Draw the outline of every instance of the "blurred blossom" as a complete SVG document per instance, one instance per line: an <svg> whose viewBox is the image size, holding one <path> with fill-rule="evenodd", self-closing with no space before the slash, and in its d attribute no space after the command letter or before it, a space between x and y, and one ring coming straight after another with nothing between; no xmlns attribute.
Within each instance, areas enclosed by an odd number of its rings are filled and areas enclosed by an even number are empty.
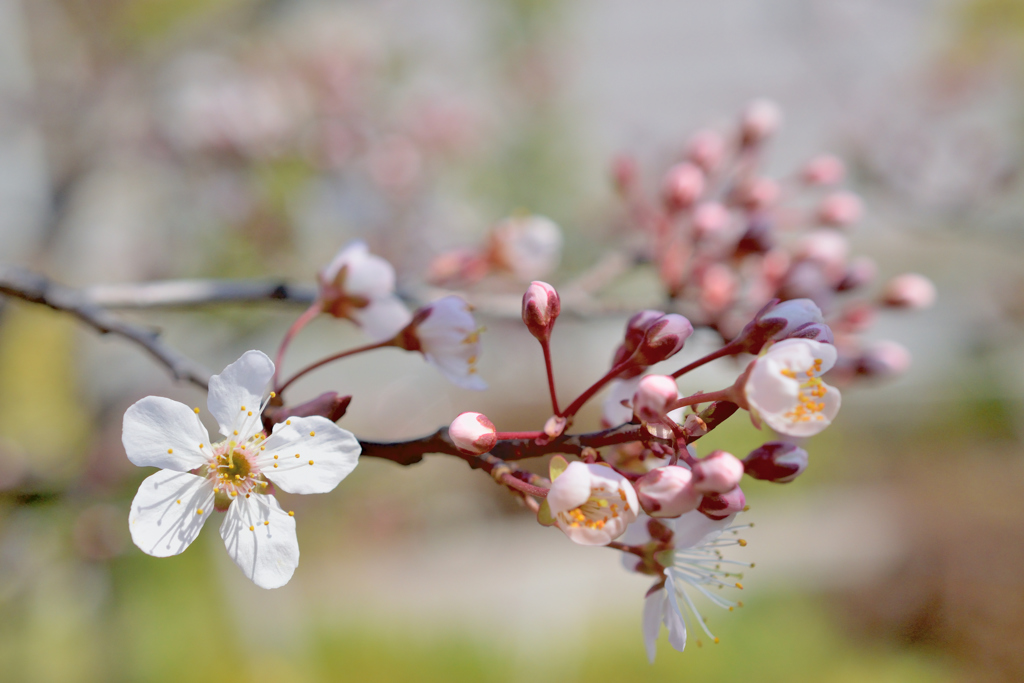
<svg viewBox="0 0 1024 683"><path fill-rule="evenodd" d="M508 218L497 225L491 231L487 251L490 261L494 267L508 271L524 282L541 279L551 274L560 262L563 242L562 231L554 222L544 216L529 215Z"/></svg>

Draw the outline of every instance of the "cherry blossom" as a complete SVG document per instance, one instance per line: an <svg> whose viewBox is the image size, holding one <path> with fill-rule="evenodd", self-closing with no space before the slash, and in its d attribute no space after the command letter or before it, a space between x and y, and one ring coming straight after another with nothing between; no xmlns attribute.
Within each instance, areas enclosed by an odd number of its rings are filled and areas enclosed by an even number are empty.
<svg viewBox="0 0 1024 683"><path fill-rule="evenodd" d="M606 545L623 533L629 524L636 520L640 508L634 489L628 480L607 465L591 464L576 461L572 463L554 479L546 500L555 524L573 541L582 545Z"/></svg>
<svg viewBox="0 0 1024 683"><path fill-rule="evenodd" d="M349 319L364 329L375 342L391 338L410 322L411 315L406 307L395 294L395 271L388 261L371 253L363 241L355 241L343 248L319 274L320 296L324 311L336 317Z"/></svg>
<svg viewBox="0 0 1024 683"><path fill-rule="evenodd" d="M461 298L452 294L418 310L411 323L397 336L396 341L401 347L411 351L418 351L448 379L457 386L474 390L486 390L487 384L477 373L476 365L480 352L479 336L482 329L476 325L469 305Z"/></svg>

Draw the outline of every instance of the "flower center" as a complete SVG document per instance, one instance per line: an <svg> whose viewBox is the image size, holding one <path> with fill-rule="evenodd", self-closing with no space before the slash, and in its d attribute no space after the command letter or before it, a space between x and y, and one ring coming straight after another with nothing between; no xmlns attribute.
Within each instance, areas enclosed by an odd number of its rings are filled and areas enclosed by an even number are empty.
<svg viewBox="0 0 1024 683"><path fill-rule="evenodd" d="M252 493L262 493L263 488L267 483L260 473L254 462L258 453L261 435L257 435L249 443L240 443L232 439L215 445L208 476L213 480L215 494L222 505L240 495L247 496Z"/></svg>
<svg viewBox="0 0 1024 683"><path fill-rule="evenodd" d="M813 420L822 421L826 419L822 413L825 408L825 403L819 399L823 398L827 392L827 387L818 375L821 373L822 359L815 359L813 366L802 373L807 378L799 386L798 403L793 409L785 413L784 417L796 422L809 422ZM800 376L796 371L788 368L779 371L783 376L789 379L798 381Z"/></svg>
<svg viewBox="0 0 1024 683"><path fill-rule="evenodd" d="M630 510L625 494L622 490L608 491L604 486L593 489L590 498L583 504L573 509L558 514L561 519L567 526L574 528L583 527L593 529L601 529L612 519L618 518L622 513Z"/></svg>

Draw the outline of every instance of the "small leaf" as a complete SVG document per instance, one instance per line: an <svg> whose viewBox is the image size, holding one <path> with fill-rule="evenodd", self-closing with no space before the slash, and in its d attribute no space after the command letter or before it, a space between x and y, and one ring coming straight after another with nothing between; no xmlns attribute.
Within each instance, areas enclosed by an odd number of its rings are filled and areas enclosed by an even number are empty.
<svg viewBox="0 0 1024 683"><path fill-rule="evenodd" d="M549 477L552 482L566 470L568 466L568 463L564 457L560 455L554 455L549 462Z"/></svg>
<svg viewBox="0 0 1024 683"><path fill-rule="evenodd" d="M554 526L555 521L551 513L548 502L545 498L541 503L537 513L538 522L544 526Z"/></svg>

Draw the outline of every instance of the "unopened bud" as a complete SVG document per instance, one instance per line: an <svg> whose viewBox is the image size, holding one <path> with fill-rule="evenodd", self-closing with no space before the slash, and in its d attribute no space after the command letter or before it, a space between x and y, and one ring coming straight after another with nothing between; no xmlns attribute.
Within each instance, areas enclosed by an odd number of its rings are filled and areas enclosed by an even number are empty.
<svg viewBox="0 0 1024 683"><path fill-rule="evenodd" d="M687 147L686 156L690 161L698 166L706 173L712 173L718 169L724 157L725 149L725 142L719 133L710 129L706 129L696 132L691 138Z"/></svg>
<svg viewBox="0 0 1024 683"><path fill-rule="evenodd" d="M883 379L888 379L904 374L911 364L911 354L905 347L893 341L884 340L875 343L865 350L857 364L857 374L864 376Z"/></svg>
<svg viewBox="0 0 1024 683"><path fill-rule="evenodd" d="M730 219L729 211L719 202L703 202L694 209L692 221L695 237L699 239L718 233L728 227Z"/></svg>
<svg viewBox="0 0 1024 683"><path fill-rule="evenodd" d="M847 227L857 222L863 214L863 203L857 195L847 192L836 192L826 197L822 202L817 211L817 218L819 222L827 226L838 227Z"/></svg>
<svg viewBox="0 0 1024 683"><path fill-rule="evenodd" d="M745 473L753 478L780 483L786 483L791 481L801 474L806 468L808 463L808 455L807 451L793 444L785 442L768 442L751 452L743 462Z"/></svg>
<svg viewBox="0 0 1024 683"><path fill-rule="evenodd" d="M885 304L892 307L919 309L926 308L932 305L936 297L936 289L930 280L924 276L912 273L908 273L896 277L889 281L883 290L882 299Z"/></svg>
<svg viewBox="0 0 1024 683"><path fill-rule="evenodd" d="M689 320L682 315L674 314L666 314L651 324L633 357L640 365L649 366L667 359L682 349L685 342L693 333L693 327Z"/></svg>
<svg viewBox="0 0 1024 683"><path fill-rule="evenodd" d="M612 177L615 188L620 194L627 195L634 185L638 174L636 161L631 157L623 155L615 158L612 164Z"/></svg>
<svg viewBox="0 0 1024 683"><path fill-rule="evenodd" d="M543 430L546 436L550 439L556 438L562 434L568 426L568 422L567 418L553 415L546 422Z"/></svg>
<svg viewBox="0 0 1024 683"><path fill-rule="evenodd" d="M455 445L460 451L477 455L485 453L491 450L497 442L497 431L494 425L485 415L475 412L464 412L457 416L450 424L448 432L451 439Z"/></svg>
<svg viewBox="0 0 1024 683"><path fill-rule="evenodd" d="M760 177L751 180L740 187L738 191L738 198L743 207L750 211L762 211L776 204L781 194L781 189L776 181L768 178Z"/></svg>
<svg viewBox="0 0 1024 683"><path fill-rule="evenodd" d="M762 216L755 216L750 221L745 232L737 242L734 253L735 258L742 258L751 254L764 254L773 248L772 223Z"/></svg>
<svg viewBox="0 0 1024 683"><path fill-rule="evenodd" d="M678 388L674 378L664 375L648 375L641 380L633 397L633 406L634 412L639 419L646 423L656 423L665 421L670 404L679 398Z"/></svg>
<svg viewBox="0 0 1024 683"><path fill-rule="evenodd" d="M739 484L744 472L744 463L731 454L724 451L719 450L713 452L706 457L698 461L693 467L693 478L694 488L701 493L727 493L736 488Z"/></svg>
<svg viewBox="0 0 1024 683"><path fill-rule="evenodd" d="M748 105L741 116L740 129L741 142L745 146L758 144L771 135L780 127L782 117L781 110L775 103L768 100L760 99L752 102Z"/></svg>
<svg viewBox="0 0 1024 683"><path fill-rule="evenodd" d="M710 519L717 520L724 519L743 510L746 505L745 496L739 486L728 492L721 494L705 494L701 500L698 510Z"/></svg>
<svg viewBox="0 0 1024 683"><path fill-rule="evenodd" d="M560 299L556 290L549 284L539 281L533 281L525 292L522 303L522 319L533 336L541 341L546 341L550 338L551 330L560 312Z"/></svg>
<svg viewBox="0 0 1024 683"><path fill-rule="evenodd" d="M652 517L673 518L695 509L701 500L701 494L696 491L693 485L691 471L681 466L666 466L651 470L634 483L640 504L644 511Z"/></svg>
<svg viewBox="0 0 1024 683"><path fill-rule="evenodd" d="M862 287L874 280L877 274L877 266L871 257L859 257L851 262L843 279L836 287L837 291L848 291Z"/></svg>
<svg viewBox="0 0 1024 683"><path fill-rule="evenodd" d="M809 298L770 303L757 313L753 320L747 324L731 344L748 353L757 354L768 341L778 341L796 336L825 340L818 337L825 336L823 328L827 330L820 308ZM830 329L827 336L831 337ZM804 334L797 334L798 330Z"/></svg>
<svg viewBox="0 0 1024 683"><path fill-rule="evenodd" d="M633 315L626 324L623 345L631 355L640 345L652 324L664 317L666 314L660 311L650 310L644 310Z"/></svg>
<svg viewBox="0 0 1024 683"><path fill-rule="evenodd" d="M705 187L704 173L695 165L684 161L670 168L665 177L663 189L663 199L669 212L674 212L691 207L701 195Z"/></svg>
<svg viewBox="0 0 1024 683"><path fill-rule="evenodd" d="M801 172L801 178L806 185L817 186L828 186L835 185L841 182L845 173L844 163L838 158L827 154L812 158L804 167Z"/></svg>
<svg viewBox="0 0 1024 683"><path fill-rule="evenodd" d="M818 229L806 236L797 244L796 255L798 259L811 261L819 265L830 282L838 284L846 274L849 249L849 242L845 236L833 230Z"/></svg>

